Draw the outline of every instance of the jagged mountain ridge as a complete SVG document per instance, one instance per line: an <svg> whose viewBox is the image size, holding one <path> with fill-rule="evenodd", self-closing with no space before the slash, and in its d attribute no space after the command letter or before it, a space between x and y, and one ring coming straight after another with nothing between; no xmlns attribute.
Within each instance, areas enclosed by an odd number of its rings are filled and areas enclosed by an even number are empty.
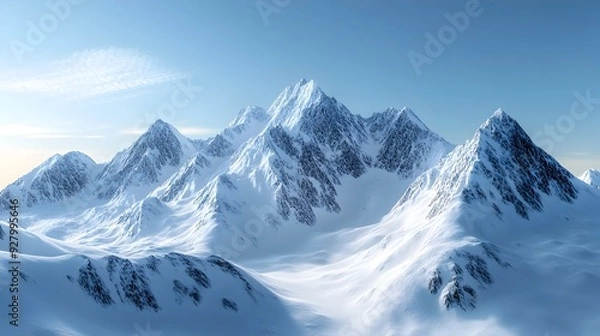
<svg viewBox="0 0 600 336"><path fill-rule="evenodd" d="M269 113L263 108L256 106L248 106L241 110L235 118L221 134L223 136L231 142L234 147L238 147L250 138L258 134L263 129L270 118Z"/></svg>
<svg viewBox="0 0 600 336"><path fill-rule="evenodd" d="M353 114L334 98L328 96L312 81L302 81L285 89L268 110L272 118L265 130L234 156L232 165L226 174L233 176L262 175L261 180L266 181L273 190L277 211L271 218L280 217L278 222L292 220L308 225L314 225L316 221L315 209L322 208L330 212L340 212L337 187L344 176L361 177L367 169L375 168L398 174L398 178L407 179L412 178L428 168L451 148L450 144L424 126L409 109L389 110L381 115L365 118ZM382 116L387 116L386 127L380 126Z"/></svg>
<svg viewBox="0 0 600 336"><path fill-rule="evenodd" d="M340 231L310 241L318 247L303 254L269 259L281 263L260 269L269 279L297 297L310 292L311 302L305 307L339 322L332 334L381 335L444 335L459 326L461 334L523 335L548 333L593 335L598 323L592 312L600 308L597 301L600 258L597 206L600 201L600 194L571 175L550 156L534 145L516 122L501 110L482 125L473 138L451 152L434 167L417 178L394 208L381 221L369 226ZM525 181L531 184L532 193L517 186ZM297 279L320 279L313 284L298 283ZM327 304L332 300L348 302L347 306ZM501 164L503 169L499 171L494 162Z"/></svg>
<svg viewBox="0 0 600 336"><path fill-rule="evenodd" d="M172 126L159 120L129 148L121 152L105 166L101 174L95 180L93 198L100 199L91 209L82 204L85 215L79 216L73 211L74 219L78 226L77 233L60 236L65 230L55 228L59 221L45 221L43 233L53 232L55 238L68 238L91 244L96 238L104 243L112 241L120 246L144 236L144 222L161 221L158 227L171 228L186 223L190 237L199 235L197 226L211 222L220 233L210 239L228 241L232 232L244 222L243 207L248 207L249 199L265 199L252 205L275 205L262 219L275 228L287 222L315 226L320 212L336 214L341 213L342 179L360 179L369 171L380 171L394 177L398 181L408 181L427 169L452 148L448 142L430 130L408 109L390 109L367 118L353 114L334 98L326 95L315 82L302 80L284 90L267 110L252 106L243 109L224 131L207 140L191 140L182 135ZM93 224L94 228L85 233L86 223ZM110 237L120 232L130 238ZM189 205L196 207L195 213L189 213ZM173 217L184 210L186 215ZM211 230L201 229L203 236Z"/></svg>
<svg viewBox="0 0 600 336"><path fill-rule="evenodd" d="M165 167L179 167L196 149L194 143L182 135L171 125L159 120L129 148L117 154L115 158L108 163L98 178L95 193L98 198L109 199L125 191L131 186L135 187L159 182L163 179L162 172Z"/></svg>
<svg viewBox="0 0 600 336"><path fill-rule="evenodd" d="M534 216L538 217L548 211L548 203L553 207L568 207L578 200L582 187L575 177L548 154L535 145L519 124L502 110L497 110L478 130L472 139L454 149L434 167L415 180L400 200L391 215L414 212L413 207L424 213L422 220L431 222L436 229L447 231L451 239L465 242L440 254L449 258L431 269L426 285L430 293L439 296L440 303L447 308L457 307L464 310L476 309L478 292L495 284L495 274L502 274L512 267L508 259L516 260L505 250L495 244L507 244L500 238L509 235L513 226L497 228L487 223L498 221L516 222L529 220Z"/></svg>
<svg viewBox="0 0 600 336"><path fill-rule="evenodd" d="M388 335L407 334L447 334L447 328L459 326L474 334L543 334L546 327L560 334L582 334L599 326L594 314L599 308L595 301L600 265L597 218L592 215L600 199L596 190L585 186L534 144L513 119L499 110L479 129L473 139L460 146L416 179L394 209L377 224L357 227L342 221L342 229L304 241L310 248L297 254L290 248L274 258L257 260L245 280L252 282L251 273L277 292L286 305L267 308L286 317L286 308L292 308L307 333ZM293 206L305 200L317 219L323 218L323 212L337 212L320 197L326 195L318 176L330 181L336 191L332 199L340 205L344 194L354 190L355 198L374 191L368 188L345 188L351 183L377 171L400 179L426 168L434 159L424 157L421 167L410 153L427 152L432 139L423 124L409 111L389 110L369 118L348 115L336 100L316 94L305 95L319 98L319 104L307 103L291 124L270 124L237 148L227 135L193 143L198 150L160 186L174 187L153 189L147 197L123 210L123 225L133 228L155 223L159 229L142 242L149 253L140 258L106 256L102 250L93 251L101 256L70 257L70 267L55 267L57 251L39 253L53 258L34 258L35 266L23 275L27 291L38 293L35 304L24 305L40 309L40 316L55 311L39 304L56 301L51 294L58 287L62 293L85 295L74 306L96 312L104 320L121 321L106 311L106 307L151 318L169 333L184 335L173 322L158 319L164 313L176 319L181 307L194 312L234 313L237 305L240 319L252 327L259 321L272 327L276 318L256 319L242 311L239 299L219 294L214 301L206 299L214 292L202 285L213 279L205 254L192 261L192 274L184 261L177 266L169 261L183 254L160 255L152 250L155 242L165 243L160 249L180 251L209 239L232 244L231 240L204 233L206 222L186 229L185 216L217 219L219 228L245 229L248 207L265 200L258 196L270 195L278 201L272 187L287 187L289 222L294 222L299 212ZM276 231L272 236L262 232L261 240L278 239L287 247L305 238ZM283 222L277 203L267 223L281 229ZM170 224L176 224L177 235L168 235L169 227L152 219L169 217L176 215ZM207 334L223 334L232 321L219 315L216 320L225 321ZM36 290L26 281L42 279L54 288ZM227 292L230 286L247 298L243 281L234 281L224 287ZM75 322L55 320L73 330L89 330ZM321 112L335 108L336 122L329 122ZM196 331L212 321L212 315L193 327ZM324 118L330 125L311 125L312 119ZM395 147L407 153L408 160L403 156L394 159ZM302 162L304 148L311 148L308 163ZM392 184L374 184L379 192ZM393 158L388 162L377 159L388 148L384 158ZM195 304L204 287L205 300ZM256 334L277 333L272 330L256 330ZM53 335L64 330L41 329ZM350 151L349 160L338 159ZM215 150L203 151L212 142ZM313 113L313 118L304 119L305 113ZM306 229L321 229L318 223ZM343 133L352 128L356 133Z"/></svg>
<svg viewBox="0 0 600 336"><path fill-rule="evenodd" d="M152 192L152 195L159 197L161 201L168 202L190 197L200 190L210 179L215 170L226 161L247 141L262 131L269 119L268 113L262 108L255 106L248 106L240 111L236 117L222 132L207 140L197 142L198 152L190 157L179 170Z"/></svg>
<svg viewBox="0 0 600 336"><path fill-rule="evenodd" d="M510 204L519 215L527 220L531 211L542 211L541 195L553 195L566 202L571 202L578 197L572 181L574 176L547 153L535 145L519 124L502 110L497 110L478 130L473 139L460 146L438 163L434 172L430 173L438 178L434 180L430 176L422 175L407 191L400 203L405 201L425 186L425 180L434 181L431 187L437 192L431 203L430 218L440 213L451 199L459 195L462 200L468 203L473 202L486 203L493 208L498 216L502 215L498 204ZM489 184L483 187L481 180Z"/></svg>
<svg viewBox="0 0 600 336"><path fill-rule="evenodd" d="M19 199L22 204L31 207L51 203L59 202L77 195L83 192L93 184L103 165L98 164L86 155L80 152L70 152L63 155L56 155L47 160L27 174L20 178L0 192L0 200L7 209L8 207L8 200L15 198Z"/></svg>

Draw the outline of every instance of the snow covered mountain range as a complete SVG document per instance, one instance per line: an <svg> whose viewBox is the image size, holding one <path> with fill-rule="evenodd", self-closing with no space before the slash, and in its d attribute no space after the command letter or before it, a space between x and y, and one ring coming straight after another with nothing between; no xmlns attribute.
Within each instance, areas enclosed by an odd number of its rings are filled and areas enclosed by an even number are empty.
<svg viewBox="0 0 600 336"><path fill-rule="evenodd" d="M159 119L138 140L107 163L100 164L78 151L54 156L0 192L0 205L8 211L11 198L20 201L22 321L18 330L25 335L148 335L150 326L165 335L342 335L479 335L592 335L600 326L596 296L600 295L600 173L591 169L578 179L534 143L518 123L502 110L496 111L467 142L455 147L427 127L409 108L391 108L368 117L354 114L334 98L326 95L314 81L303 80L285 89L267 110L249 105L220 134L205 140L190 139ZM9 283L8 223L0 221L0 283ZM7 323L0 325L2 334L15 328ZM0 304L9 305L9 295L1 295Z"/></svg>

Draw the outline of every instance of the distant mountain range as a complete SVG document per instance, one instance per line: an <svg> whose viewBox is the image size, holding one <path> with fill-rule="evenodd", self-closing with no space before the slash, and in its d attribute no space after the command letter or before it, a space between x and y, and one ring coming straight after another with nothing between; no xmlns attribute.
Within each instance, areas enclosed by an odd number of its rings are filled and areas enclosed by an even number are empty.
<svg viewBox="0 0 600 336"><path fill-rule="evenodd" d="M467 142L456 147L429 129L409 108L390 108L367 118L350 112L343 104L325 94L314 81L303 80L286 88L268 109L248 105L220 134L205 140L188 139L169 123L158 120L128 148L118 153L110 162L99 164L81 152L54 156L0 192L0 202L7 210L15 197L20 203L23 320L19 330L30 335L133 335L150 322L154 331L167 335L556 335L593 335L599 329L600 263L600 172L591 169L577 179L545 151L536 146L519 124L501 109L493 113ZM9 254L0 251L0 283L9 282ZM8 223L0 222L1 251L7 251ZM1 334L15 332L9 324L1 324ZM9 295L1 295L0 304L8 305Z"/></svg>

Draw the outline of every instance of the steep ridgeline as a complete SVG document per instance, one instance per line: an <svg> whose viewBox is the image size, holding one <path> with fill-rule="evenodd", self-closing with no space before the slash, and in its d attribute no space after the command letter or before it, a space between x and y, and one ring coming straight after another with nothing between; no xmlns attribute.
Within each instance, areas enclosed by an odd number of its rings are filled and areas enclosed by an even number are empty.
<svg viewBox="0 0 600 336"><path fill-rule="evenodd" d="M4 206L8 206L8 201L13 198L17 198L20 202L22 206L33 207L39 205L56 203L79 195L85 192L92 186L94 181L102 166L96 163L85 154L78 152L70 152L64 155L56 155L46 161L39 166L10 185L0 192L0 201Z"/></svg>
<svg viewBox="0 0 600 336"><path fill-rule="evenodd" d="M257 136L249 140L233 157L228 170L219 177L213 178L195 201L203 213L212 213L212 217L227 225L239 222L241 215L250 202L261 207L261 202L274 205L274 209L263 219L276 226L289 219L312 227L317 221L316 209L322 209L331 213L340 213L339 194L343 179L348 177L358 179L370 170L377 169L396 175L398 179L411 179L430 167L453 147L439 136L432 132L408 109L399 110L390 109L367 118L352 114L345 106L332 97L327 96L314 81L303 80L284 90L267 111L271 117L265 129Z"/></svg>
<svg viewBox="0 0 600 336"><path fill-rule="evenodd" d="M191 140L182 135L172 126L160 120L156 122L127 149L119 153L97 173L87 175L88 197L77 197L82 205L69 213L73 223L67 229L62 218L38 216L43 233L52 232L54 238L69 238L86 244L116 242L120 245L132 243L140 236L162 232L157 229L179 227L200 241L212 229L202 223L210 222L225 234L228 242L232 231L244 225L250 207L269 207L258 219L277 227L286 221L300 223L305 227L314 226L320 214L344 217L347 225L365 225L355 220L364 205L357 207L352 204L352 194L361 193L365 202L378 203L361 212L374 211L369 221L378 219L388 211L410 181L434 164L453 148L450 144L427 128L410 109L390 109L367 118L353 114L342 104L322 91L314 81L301 81L284 89L267 111L253 105L243 109L224 131L207 140ZM56 190L63 190L61 186L53 186L57 179L53 178L49 182ZM23 192L28 192L29 185L23 185ZM198 245L188 241L185 246ZM201 236L196 230L199 222ZM379 201L389 194L387 201ZM121 236L130 238L124 242ZM394 189L382 194L385 189ZM12 193L8 188L5 195Z"/></svg>
<svg viewBox="0 0 600 336"><path fill-rule="evenodd" d="M225 138L231 143L234 148L238 148L242 144L250 138L255 136L262 131L269 120L270 116L266 110L257 106L248 106L241 110L236 117L221 134Z"/></svg>
<svg viewBox="0 0 600 336"><path fill-rule="evenodd" d="M474 137L451 152L432 169L423 174L412 183L395 208L393 216L417 216L423 228L424 240L431 244L450 247L440 248L433 254L441 256L438 262L431 263L430 275L424 286L434 295L439 295L440 303L447 308L458 307L468 311L476 307L479 290L490 287L495 281L495 274L503 274L502 269L511 269L511 262L506 261L502 247L506 248L507 240L522 237L519 226L529 227L538 224L529 222L534 213L542 214L548 211L544 199L554 208L570 206L578 197L579 192L574 177L553 158L534 144L518 123L499 109L478 130Z"/></svg>
<svg viewBox="0 0 600 336"><path fill-rule="evenodd" d="M401 178L408 179L414 178L427 169L435 165L443 155L454 148L442 138L433 132L408 108L400 110L391 108L381 113L376 113L364 121L373 139L379 146L373 166L392 172L396 172Z"/></svg>
<svg viewBox="0 0 600 336"><path fill-rule="evenodd" d="M131 146L127 149L117 154L103 170L96 182L95 194L98 198L109 199L126 192L133 187L141 187L156 186L167 178L194 153L197 149L194 143L182 135L171 125L159 120Z"/></svg>
<svg viewBox="0 0 600 336"><path fill-rule="evenodd" d="M464 203L478 203L492 208L500 218L503 214L502 208L508 206L520 216L527 219L532 211L542 212L543 208L542 196L553 196L565 202L571 202L578 197L572 181L574 176L547 153L535 145L519 124L504 112L499 110L479 128L472 140L458 147L440 162L429 175L423 175L414 182L404 196L400 203L414 196L417 191L423 188L428 188L435 191L428 217L432 217L447 209L451 202L458 195ZM434 175L433 181L430 175Z"/></svg>
<svg viewBox="0 0 600 336"><path fill-rule="evenodd" d="M199 151L184 163L181 168L152 193L163 202L172 202L190 197L203 188L220 166L229 159L238 148L262 131L269 119L268 113L262 108L255 106L249 106L239 112L235 119L231 122L227 128L214 137L199 143L198 147Z"/></svg>

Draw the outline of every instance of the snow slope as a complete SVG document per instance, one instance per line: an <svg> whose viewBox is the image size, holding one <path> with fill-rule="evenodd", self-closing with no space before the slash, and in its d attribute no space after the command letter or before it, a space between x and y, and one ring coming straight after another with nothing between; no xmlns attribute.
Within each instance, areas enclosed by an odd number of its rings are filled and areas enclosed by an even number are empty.
<svg viewBox="0 0 600 336"><path fill-rule="evenodd" d="M454 146L426 127L410 109L390 109L367 118L353 114L334 98L327 96L314 81L302 80L284 90L267 110L252 106L243 109L224 131L210 139L197 141L186 138L170 125L159 120L129 148L109 162L92 184L93 195L78 195L79 205L62 211L40 207L27 218L26 225L33 232L90 246L101 246L108 251L139 257L152 252L167 252L177 248L187 253L218 253L234 259L277 253L292 248L276 241L274 236L304 238L296 240L299 244L311 236L345 227L364 225L363 218L379 218L385 214L411 181L422 172L431 167ZM356 185L361 185L366 192L350 199ZM363 215L362 207L354 205L371 202L369 215ZM377 195L381 189L391 189L387 194ZM164 239L153 241L155 235L159 235Z"/></svg>
<svg viewBox="0 0 600 336"><path fill-rule="evenodd" d="M0 328L3 334L28 335L128 335L152 331L172 335L196 335L200 332L205 335L299 335L299 329L279 299L237 267L216 256L200 258L174 253L133 260L108 255L102 258L92 258L81 255L68 254L53 257L31 256L21 256L20 295L20 324L16 328L3 322ZM2 259L0 266L0 281L8 284L11 266L7 264L8 257L5 252L0 252ZM2 295L0 302L5 308L10 304L8 295Z"/></svg>
<svg viewBox="0 0 600 336"><path fill-rule="evenodd" d="M368 117L352 114L343 104L325 94L314 81L303 80L285 89L267 110L249 105L217 136L203 140L188 139L164 122L158 121L130 147L102 166L78 152L54 157L1 192L1 201L16 197L24 203L20 216L22 315L21 333L35 335L130 335L134 334L197 335L535 335L595 335L600 325L596 312L600 311L600 254L599 189L593 186L594 171L578 179L535 144L518 123L502 110L496 111L465 144L455 147L430 130L410 109L389 109ZM8 224L0 221L0 283L9 283ZM0 334L15 332L6 322L0 325ZM0 304L8 305L8 295L1 295Z"/></svg>
<svg viewBox="0 0 600 336"><path fill-rule="evenodd" d="M276 291L304 299L304 304L296 307L296 318L306 324L316 324L323 335L488 335L595 335L600 324L595 313L600 309L597 297L600 292L600 230L596 207L600 200L600 193L577 180L546 153L534 145L518 124L503 112L497 111L478 131L473 139L455 149L436 166L419 177L389 214L379 222L362 228L339 230L335 234L319 237L312 242L313 249L305 254L282 256L256 262L252 265ZM522 187L525 180L530 188Z"/></svg>
<svg viewBox="0 0 600 336"><path fill-rule="evenodd" d="M581 180L588 184L596 187L600 187L600 171L594 169L590 169L586 171L580 176Z"/></svg>
<svg viewBox="0 0 600 336"><path fill-rule="evenodd" d="M47 160L33 170L10 185L0 192L0 201L8 210L8 200L15 198L20 199L22 204L28 207L32 207L40 205L56 203L79 195L86 192L92 185L102 166L94 162L91 158L84 154L79 152L70 152L64 155L56 155Z"/></svg>
<svg viewBox="0 0 600 336"><path fill-rule="evenodd" d="M126 193L137 195L135 187L155 186L162 181L197 150L193 142L182 135L171 125L159 120L130 147L120 153L104 168L97 181L95 193L98 198L105 199L110 199ZM139 193L141 198L143 193Z"/></svg>

